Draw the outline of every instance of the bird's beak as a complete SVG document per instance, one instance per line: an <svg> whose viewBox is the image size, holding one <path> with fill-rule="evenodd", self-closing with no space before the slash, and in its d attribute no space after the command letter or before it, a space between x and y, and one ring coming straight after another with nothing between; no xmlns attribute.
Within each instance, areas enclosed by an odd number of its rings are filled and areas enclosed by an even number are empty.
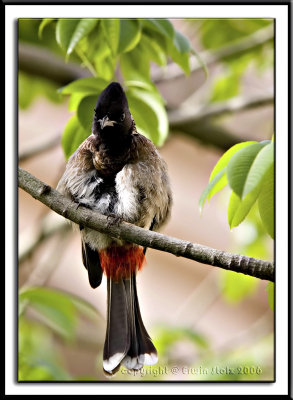
<svg viewBox="0 0 293 400"><path fill-rule="evenodd" d="M100 122L101 129L103 129L107 126L111 126L112 127L118 122L110 120L106 115L103 119L99 119L98 122Z"/></svg>

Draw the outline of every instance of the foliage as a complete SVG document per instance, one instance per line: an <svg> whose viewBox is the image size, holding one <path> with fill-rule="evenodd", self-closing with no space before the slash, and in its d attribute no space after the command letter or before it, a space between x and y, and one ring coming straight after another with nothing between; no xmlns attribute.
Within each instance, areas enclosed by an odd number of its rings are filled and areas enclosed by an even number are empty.
<svg viewBox="0 0 293 400"><path fill-rule="evenodd" d="M69 111L73 113L63 132L62 145L67 159L90 133L92 116L98 95L112 79L122 81L138 130L159 146L163 144L168 134L168 123L164 100L151 80L151 68L153 63L162 68L166 67L171 58L188 76L190 72L190 54L197 55L188 39L166 19L58 19L48 18L41 20L19 20L19 40L49 49L69 62L76 62L89 71L92 76L74 81L57 91L56 83L32 76L20 70L19 77L19 106L26 109L38 95L44 95L57 103L67 96ZM228 211L228 222L231 229L238 226L239 237L250 239L245 242L238 242L237 250L249 256L263 259L267 257L266 243L269 235L274 238L274 174L273 141L262 142L250 141L235 145L222 156L212 171L209 182L200 199L201 211L207 201L226 186L231 189ZM97 377L74 377L69 373L55 342L75 345L77 338L78 324L82 316L96 322L96 310L85 302L67 293L47 288L32 287L19 292L19 381L62 380L96 380ZM174 348L183 343L191 346L197 355L196 362L190 367L207 366L210 373L214 366L239 366L239 359L245 366L254 367L259 361L254 352L244 349L243 354L226 352L216 355L207 337L191 328L159 325L154 335L155 343L160 355L159 366L181 362L174 355ZM243 75L252 64L260 72L273 63L273 40L234 57L230 56L222 59L222 73L214 79L209 99L211 103L226 100L241 93ZM255 19L234 20L230 19L188 21L197 26L198 36L204 49L212 51L227 47L272 24L271 20ZM254 293L259 283L257 279L228 271L221 271L219 283L223 298L231 304L235 304ZM198 380L233 380L262 379L263 375L217 375L211 374L205 375L190 374L187 379ZM269 306L274 307L274 283L267 283ZM40 317L41 323L34 322L27 311L33 310ZM154 380L169 378L166 376L155 376ZM248 229L255 230L255 234L246 234ZM96 349L101 359L101 349ZM126 380L126 375L116 378ZM149 375L142 378L149 380Z"/></svg>
<svg viewBox="0 0 293 400"><path fill-rule="evenodd" d="M153 62L161 67L166 66L169 58L170 58L182 68L186 74L190 74L190 54L196 54L189 41L182 33L175 29L172 23L166 19L60 19L56 20L49 18L39 22L39 37L41 41L48 28L55 29L56 40L67 61L73 56L78 57L83 66L89 70L93 77L80 79L71 83L59 91L64 95L70 95L69 110L75 113L65 128L62 143L65 155L69 157L83 140L88 136L91 130L92 115L99 93L113 80L123 79L123 83L129 103L130 110L136 122L138 131L148 137L159 147L163 144L168 134L168 121L163 98L151 80L150 65Z"/></svg>
<svg viewBox="0 0 293 400"><path fill-rule="evenodd" d="M211 173L209 184L203 192L199 202L200 209L202 209L207 198L209 199L228 184L232 191L230 197L228 209L228 220L230 228L238 226L246 217L254 204L258 201L258 206L262 221L265 227L272 238L274 237L274 209L273 205L274 193L274 145L273 141L252 142L250 141L237 144L228 150L219 160Z"/></svg>
<svg viewBox="0 0 293 400"><path fill-rule="evenodd" d="M254 140L237 144L228 150L220 159L215 166L210 176L210 180L208 185L202 193L199 203L201 211L206 200L210 198L228 185L232 189L228 206L228 222L231 229L238 226L246 219L251 220L258 229L258 233L246 246L242 248L242 252L249 256L259 258L266 258L263 249L265 248L264 241L264 230L274 239L274 141L269 141L255 142ZM255 291L258 283L256 279L240 274L233 273L229 271L222 271L221 287L224 297L231 302L237 302ZM273 297L272 292L273 286L269 285L269 303L272 309ZM260 228L259 220L259 216L262 223ZM258 211L258 215L256 215L256 207Z"/></svg>
<svg viewBox="0 0 293 400"><path fill-rule="evenodd" d="M50 80L44 78L32 76L29 74L20 71L19 76L18 95L19 105L21 109L27 109L35 99L39 96L44 96L52 102L56 103L60 103L64 100L62 96L58 91L58 85Z"/></svg>
<svg viewBox="0 0 293 400"><path fill-rule="evenodd" d="M269 238L260 217L257 203L255 203L242 223L238 227L234 234L234 241L235 243L232 249L232 252L238 252L241 254L260 259L269 259L271 255L268 250L268 244ZM260 284L260 280L246 275L224 270L221 270L219 283L221 291L225 300L232 305L236 304L255 293Z"/></svg>
<svg viewBox="0 0 293 400"><path fill-rule="evenodd" d="M227 56L222 59L223 73L217 75L213 81L210 96L210 102L218 102L226 100L236 96L240 94L242 89L242 79L247 69L252 66L261 74L267 67L273 67L274 59L274 44L272 39L246 50L243 50L241 54ZM273 21L269 19L248 18L238 19L206 19L189 23L197 27L202 46L206 49L212 51L216 51L238 43L260 30L272 26Z"/></svg>
<svg viewBox="0 0 293 400"><path fill-rule="evenodd" d="M62 340L68 343L74 343L76 336L78 323L81 316L95 323L97 322L97 312L91 305L78 297L58 290L41 287L29 287L20 291L19 296L19 381L33 381L70 380L75 379L66 370L64 363L55 346L53 346L55 333ZM42 322L42 324L35 322L27 317L26 309L33 309L37 314Z"/></svg>

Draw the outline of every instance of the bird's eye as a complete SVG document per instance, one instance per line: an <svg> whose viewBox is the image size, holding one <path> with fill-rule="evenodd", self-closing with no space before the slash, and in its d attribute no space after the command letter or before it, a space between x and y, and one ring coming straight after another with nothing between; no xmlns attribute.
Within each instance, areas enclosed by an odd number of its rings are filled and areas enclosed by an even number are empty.
<svg viewBox="0 0 293 400"><path fill-rule="evenodd" d="M121 117L120 115L120 121L123 122L125 118L125 113L122 113Z"/></svg>

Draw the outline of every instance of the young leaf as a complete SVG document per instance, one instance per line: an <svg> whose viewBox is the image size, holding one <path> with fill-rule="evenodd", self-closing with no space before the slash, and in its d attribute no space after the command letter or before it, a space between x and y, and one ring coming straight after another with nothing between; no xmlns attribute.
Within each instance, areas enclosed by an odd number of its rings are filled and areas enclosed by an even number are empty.
<svg viewBox="0 0 293 400"><path fill-rule="evenodd" d="M141 19L142 23L144 27L157 32L169 38L169 39L173 39L175 34L173 25L172 24L168 19Z"/></svg>
<svg viewBox="0 0 293 400"><path fill-rule="evenodd" d="M76 324L76 313L72 303L65 294L59 291L42 287L31 287L22 291L19 296L20 301L26 301L46 318L47 322L50 326L50 327L63 336L68 339L72 339L73 337Z"/></svg>
<svg viewBox="0 0 293 400"><path fill-rule="evenodd" d="M95 95L93 96L87 96L82 99L78 106L77 112L77 116L80 123L85 131L86 132L88 132L88 136L90 135L94 111L97 100L97 96Z"/></svg>
<svg viewBox="0 0 293 400"><path fill-rule="evenodd" d="M162 99L156 93L138 88L130 87L131 96L139 100L144 102L153 112L156 116L157 122L157 132L153 132L150 130L149 134L148 134L157 146L161 146L164 142L168 134L168 128L169 130L167 114L165 108L164 108Z"/></svg>
<svg viewBox="0 0 293 400"><path fill-rule="evenodd" d="M270 236L274 239L274 169L273 165L272 165L266 175L262 185L261 190L258 201L259 212L263 223L266 229Z"/></svg>
<svg viewBox="0 0 293 400"><path fill-rule="evenodd" d="M85 96L85 95L86 94L77 92L72 94L71 94L69 99L68 106L68 110L71 112L73 112L77 110L78 106L81 101Z"/></svg>
<svg viewBox="0 0 293 400"><path fill-rule="evenodd" d="M263 147L267 145L267 142L259 142L261 143L256 143L249 146L241 149L234 154L230 160L227 165L227 173L228 181L229 185L234 192L241 198L243 197L244 190L248 175L252 165L257 155Z"/></svg>
<svg viewBox="0 0 293 400"><path fill-rule="evenodd" d="M38 35L40 39L42 38L42 34L45 27L51 23L54 19L55 18L44 18L40 24L39 27L38 31Z"/></svg>
<svg viewBox="0 0 293 400"><path fill-rule="evenodd" d="M67 94L82 93L85 95L91 95L97 94L97 98L99 94L106 87L109 82L101 78L93 77L87 77L89 78L84 78L76 80L70 83L66 86L60 89L61 93L66 95Z"/></svg>
<svg viewBox="0 0 293 400"><path fill-rule="evenodd" d="M120 20L116 18L116 19L107 18L102 20L102 24L104 31L105 35L105 39L107 42L111 50L113 56L114 55L115 56L117 54L119 42L120 32Z"/></svg>
<svg viewBox="0 0 293 400"><path fill-rule="evenodd" d="M175 29L175 34L173 40L173 42L176 48L181 54L188 53L191 51L191 46L189 41L186 36L182 35L180 31L176 30Z"/></svg>
<svg viewBox="0 0 293 400"><path fill-rule="evenodd" d="M125 52L127 52L131 50L137 45L141 38L141 28L140 24L138 20L130 19L121 19L120 22L120 35L118 49L118 54Z"/></svg>
<svg viewBox="0 0 293 400"><path fill-rule="evenodd" d="M113 79L115 71L116 63L116 57L114 57L110 54L109 56L102 58L98 59L100 58L95 59L95 68L98 76L103 76L103 78L109 82Z"/></svg>
<svg viewBox="0 0 293 400"><path fill-rule="evenodd" d="M70 55L79 41L88 34L94 29L98 21L97 19L90 19L59 19L57 23L56 30L56 39L61 48L66 51L66 55Z"/></svg>
<svg viewBox="0 0 293 400"><path fill-rule="evenodd" d="M78 147L89 135L89 133L83 129L83 128L80 124L76 115L75 115L70 118L70 119L67 124L63 133L61 141L63 150L66 158L67 159L71 156Z"/></svg>
<svg viewBox="0 0 293 400"><path fill-rule="evenodd" d="M238 95L240 90L240 76L232 72L229 74L224 76L220 76L219 78L215 80L213 87L211 96L210 101L213 102L217 102L226 100L232 97L234 97Z"/></svg>
<svg viewBox="0 0 293 400"><path fill-rule="evenodd" d="M230 229L239 225L245 218L249 212L256 201L258 197L260 190L259 186L256 189L248 194L241 200L240 197L233 192L231 193L228 208L228 220Z"/></svg>
<svg viewBox="0 0 293 400"><path fill-rule="evenodd" d="M137 91L134 91L130 88L126 93L129 105L130 111L135 121L138 132L142 134L153 141L157 146L160 140L160 135L158 117L157 112L144 101L144 97L140 96Z"/></svg>
<svg viewBox="0 0 293 400"><path fill-rule="evenodd" d="M182 52L178 50L173 41L169 40L168 41L168 52L171 57L175 63L179 65L182 68L186 75L190 75L190 52Z"/></svg>
<svg viewBox="0 0 293 400"><path fill-rule="evenodd" d="M202 211L204 204L210 193L218 183L219 183L226 173L226 169L224 168L218 172L216 176L214 176L202 193L200 198L199 203L200 212Z"/></svg>
<svg viewBox="0 0 293 400"><path fill-rule="evenodd" d="M145 35L142 35L140 42L140 45L143 51L147 54L149 59L153 61L157 64L161 66L165 66L167 62L167 58L166 53L155 39Z"/></svg>
<svg viewBox="0 0 293 400"><path fill-rule="evenodd" d="M224 153L215 166L210 176L209 182L210 181L211 182L214 178L222 169L226 168L227 165L232 156L240 149L249 145L256 142L252 141L249 141L245 142L239 143L233 146L227 151ZM208 199L209 199L227 185L228 181L227 180L227 175L226 173L222 175L222 176L217 182L211 189L208 194Z"/></svg>
<svg viewBox="0 0 293 400"><path fill-rule="evenodd" d="M267 172L271 167L274 163L274 145L271 141L271 143L262 148L257 155L252 164L247 177L243 191L243 196L251 192L255 187L259 186Z"/></svg>
<svg viewBox="0 0 293 400"><path fill-rule="evenodd" d="M226 167L229 161L234 154L239 150L244 147L248 146L252 144L257 143L256 141L248 141L244 142L238 143L237 144L233 146L228 150L224 153L215 166L210 176L210 181L217 175L219 171Z"/></svg>
<svg viewBox="0 0 293 400"><path fill-rule="evenodd" d="M133 81L134 80L151 83L150 74L150 64L148 56L143 50L139 43L132 51L125 53L120 54L120 66L121 70L124 80Z"/></svg>

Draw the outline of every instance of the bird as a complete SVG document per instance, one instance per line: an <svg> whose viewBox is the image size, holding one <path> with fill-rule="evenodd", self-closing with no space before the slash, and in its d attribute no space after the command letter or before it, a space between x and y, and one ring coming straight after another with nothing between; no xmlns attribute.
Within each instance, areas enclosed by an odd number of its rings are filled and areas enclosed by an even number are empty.
<svg viewBox="0 0 293 400"><path fill-rule="evenodd" d="M82 206L110 217L118 224L124 221L149 230L157 230L169 220L172 204L172 195L167 165L151 140L137 131L135 122L130 111L125 91L119 82L111 82L99 95L94 110L91 133L68 159L65 170L56 188L60 193ZM103 353L103 371L108 376L112 376L123 366L130 370L139 370L145 365L155 365L158 360L157 351L143 323L137 293L136 276L145 264L146 248L96 231L80 224L82 262L87 271L90 285L94 289L100 285L104 274L107 280L107 323Z"/></svg>

